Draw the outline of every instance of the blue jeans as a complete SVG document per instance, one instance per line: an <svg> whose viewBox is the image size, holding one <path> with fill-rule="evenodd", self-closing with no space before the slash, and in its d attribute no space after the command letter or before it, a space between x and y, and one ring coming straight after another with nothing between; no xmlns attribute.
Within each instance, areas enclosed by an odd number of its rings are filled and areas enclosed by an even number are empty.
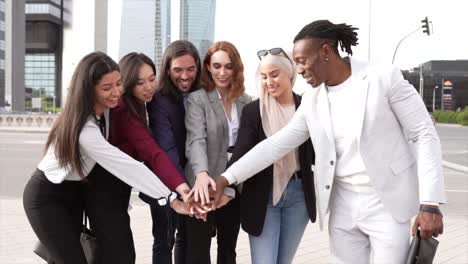
<svg viewBox="0 0 468 264"><path fill-rule="evenodd" d="M257 264L265 263L266 264L290 264L294 257L306 227L309 220L301 179L292 178L289 183L276 206L272 206L272 194L270 194L263 230L260 236L255 236L249 235L252 263Z"/></svg>

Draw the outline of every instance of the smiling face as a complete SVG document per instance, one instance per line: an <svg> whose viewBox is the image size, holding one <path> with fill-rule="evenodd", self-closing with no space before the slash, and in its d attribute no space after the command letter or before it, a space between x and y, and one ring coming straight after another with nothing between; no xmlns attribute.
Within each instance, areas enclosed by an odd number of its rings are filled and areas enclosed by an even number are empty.
<svg viewBox="0 0 468 264"><path fill-rule="evenodd" d="M189 92L196 77L198 71L195 60L190 53L182 56L174 58L171 63L169 71L169 75L171 80L176 87L183 93Z"/></svg>
<svg viewBox="0 0 468 264"><path fill-rule="evenodd" d="M325 62L325 58L319 41L315 39L301 39L294 43L293 53L293 57L297 65L297 71L306 81L310 85L315 88L319 86L323 83L327 81L326 67Z"/></svg>
<svg viewBox="0 0 468 264"><path fill-rule="evenodd" d="M138 74L138 79L136 84L133 90L133 96L141 103L149 102L152 100L156 87L156 77L154 72L151 66L147 64L143 64L140 68Z"/></svg>
<svg viewBox="0 0 468 264"><path fill-rule="evenodd" d="M263 89L267 91L269 95L270 95L279 101L284 101L282 100L290 95L292 88L291 81L285 71L278 66L274 64L265 64L260 67L261 84Z"/></svg>
<svg viewBox="0 0 468 264"><path fill-rule="evenodd" d="M233 71L233 64L227 52L222 50L218 50L212 54L210 63L208 66L208 70L211 74L211 76L216 86L223 89L230 88L232 79Z"/></svg>
<svg viewBox="0 0 468 264"><path fill-rule="evenodd" d="M105 74L97 84L95 87L95 103L94 107L96 115L100 115L108 108L113 108L117 106L120 97L122 93L122 89L121 76L119 71L112 71L112 72Z"/></svg>

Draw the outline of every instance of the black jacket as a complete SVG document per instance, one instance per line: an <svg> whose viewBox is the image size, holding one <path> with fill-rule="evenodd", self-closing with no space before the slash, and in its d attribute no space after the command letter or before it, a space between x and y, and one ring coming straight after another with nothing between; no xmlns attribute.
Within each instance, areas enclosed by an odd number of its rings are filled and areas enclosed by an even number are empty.
<svg viewBox="0 0 468 264"><path fill-rule="evenodd" d="M273 165L255 175L243 183L241 198L240 215L242 227L246 232L252 235L257 236L262 233L269 195L272 190L273 178ZM266 138L262 125L259 106L259 99L245 106L243 110L239 132L232 158L229 163L231 164L239 159L257 144ZM302 178L306 204L310 220L315 223L316 217L316 203L313 174L311 167L315 160L315 154L310 138L299 147L300 171L300 177ZM301 96L294 94L296 109L300 104Z"/></svg>

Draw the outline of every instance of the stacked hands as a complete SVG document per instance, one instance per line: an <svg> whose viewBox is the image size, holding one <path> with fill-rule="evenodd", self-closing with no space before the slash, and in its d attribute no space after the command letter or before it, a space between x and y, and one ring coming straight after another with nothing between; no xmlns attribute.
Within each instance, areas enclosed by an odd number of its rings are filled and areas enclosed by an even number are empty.
<svg viewBox="0 0 468 264"><path fill-rule="evenodd" d="M225 188L228 186L228 181L223 176L219 176L213 179L205 172L197 173L196 181L191 191L187 184L178 187L176 190L181 196L183 201L176 199L169 204L177 213L196 217L198 219L205 221L207 220L207 214L211 211L213 211L227 204L230 200L234 198L233 196L229 196L224 193Z"/></svg>
<svg viewBox="0 0 468 264"><path fill-rule="evenodd" d="M176 199L171 203L171 207L178 213L193 216L204 221L207 221L207 215L209 212L220 208L227 204L233 197L225 194L225 189L229 184L226 178L222 176L211 178L206 172L197 173L196 181L191 191L187 184L183 184L180 190L176 190L182 195L183 202ZM442 214L428 212L425 210L420 210L412 227L412 235L414 236L418 228L421 229L421 237L426 238L434 236L436 237L443 232ZM425 205L422 207L431 207L433 206ZM438 210L437 206L434 210Z"/></svg>

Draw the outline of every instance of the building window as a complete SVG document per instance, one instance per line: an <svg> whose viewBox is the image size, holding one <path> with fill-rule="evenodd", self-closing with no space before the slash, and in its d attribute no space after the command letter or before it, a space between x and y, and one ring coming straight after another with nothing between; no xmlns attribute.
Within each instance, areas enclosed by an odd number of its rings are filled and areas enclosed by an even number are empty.
<svg viewBox="0 0 468 264"><path fill-rule="evenodd" d="M5 31L5 22L2 20L0 20L0 31Z"/></svg>
<svg viewBox="0 0 468 264"><path fill-rule="evenodd" d="M52 2L59 6L60 6L61 2L60 0L52 0Z"/></svg>
<svg viewBox="0 0 468 264"><path fill-rule="evenodd" d="M25 87L31 89L31 93L29 97L26 98L26 108L29 110L37 110L32 108L32 98L41 98L42 105L41 110L44 111L53 107L53 99L55 95L56 68L55 63L55 53L27 53L25 56Z"/></svg>
<svg viewBox="0 0 468 264"><path fill-rule="evenodd" d="M5 12L5 2L4 1L0 1L0 10L1 12Z"/></svg>
<svg viewBox="0 0 468 264"><path fill-rule="evenodd" d="M25 13L28 14L50 14L56 17L60 17L60 9L50 4L46 4L40 3L42 4L26 4L25 9Z"/></svg>
<svg viewBox="0 0 468 264"><path fill-rule="evenodd" d="M0 59L0 69L3 70L5 69L5 60L4 59Z"/></svg>

